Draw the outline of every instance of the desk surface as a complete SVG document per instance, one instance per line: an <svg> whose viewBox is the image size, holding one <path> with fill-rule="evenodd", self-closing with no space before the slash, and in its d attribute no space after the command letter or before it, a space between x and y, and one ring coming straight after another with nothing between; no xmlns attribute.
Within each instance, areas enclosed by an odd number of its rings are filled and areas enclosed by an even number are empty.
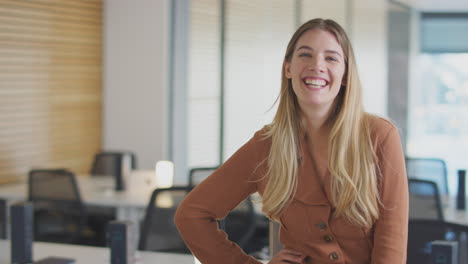
<svg viewBox="0 0 468 264"><path fill-rule="evenodd" d="M59 244L39 242L35 242L33 246L33 259L36 261L51 256L72 258L75 259L77 264L106 264L110 263L110 250L107 248L103 248L83 246ZM155 252L136 252L136 263L140 264L147 263L166 263L189 264L194 264L194 259L192 255L180 254L174 254ZM0 240L0 264L6 264L10 263L10 241Z"/></svg>
<svg viewBox="0 0 468 264"><path fill-rule="evenodd" d="M155 186L153 178L154 172L148 171L134 171L128 178L126 191L114 191L114 178L109 176L77 176L78 186L83 202L89 205L117 207L135 207L144 209L146 207L152 192L155 188ZM27 182L12 184L0 185L0 197L9 200L26 200L28 195L28 186Z"/></svg>
<svg viewBox="0 0 468 264"><path fill-rule="evenodd" d="M442 202L443 212L445 221L448 222L464 225L468 225L468 208L465 210L457 210L456 207L456 201L455 197L443 196L442 198L441 196Z"/></svg>
<svg viewBox="0 0 468 264"><path fill-rule="evenodd" d="M128 180L126 190L118 192L114 190L114 181L113 177L103 176L91 177L93 176L77 176L80 193L83 200L86 204L90 205L131 208L136 208L142 210L146 207L152 192L155 188L152 171L133 171ZM442 197L444 206L444 215L446 221L461 224L468 225L468 210L459 210L455 209L454 197ZM16 184L0 185L0 197L9 200L27 200L27 183L18 183ZM119 220L135 220L128 217L120 217ZM260 207L255 209L261 211Z"/></svg>
<svg viewBox="0 0 468 264"><path fill-rule="evenodd" d="M113 176L78 176L76 177L81 198L86 205L91 206L100 206L116 208L116 219L130 221L134 223L134 227L136 234L135 241L138 241L139 233L138 234L140 220L142 219L147 205L153 191L156 187L154 173L154 171L132 171L127 179L125 191L115 191L114 188L115 181ZM18 201L23 201L28 199L28 183L26 182L12 184L0 185L0 198L7 200L9 204Z"/></svg>

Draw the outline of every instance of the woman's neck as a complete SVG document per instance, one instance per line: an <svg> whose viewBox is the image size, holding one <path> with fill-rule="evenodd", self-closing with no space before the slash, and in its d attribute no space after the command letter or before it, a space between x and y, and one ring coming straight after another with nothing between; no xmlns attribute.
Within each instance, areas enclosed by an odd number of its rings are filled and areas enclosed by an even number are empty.
<svg viewBox="0 0 468 264"><path fill-rule="evenodd" d="M301 110L303 115L304 123L306 131L305 132L308 138L312 140L320 140L324 138L327 138L331 128L330 119L332 112L333 107L326 109L320 108L310 109L312 108L305 109L301 108Z"/></svg>

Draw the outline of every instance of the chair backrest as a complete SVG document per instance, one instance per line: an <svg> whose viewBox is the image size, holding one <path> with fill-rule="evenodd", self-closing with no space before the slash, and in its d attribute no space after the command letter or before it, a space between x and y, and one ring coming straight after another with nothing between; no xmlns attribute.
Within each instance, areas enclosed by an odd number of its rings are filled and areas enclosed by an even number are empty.
<svg viewBox="0 0 468 264"><path fill-rule="evenodd" d="M439 189L439 194L445 195L449 193L448 189L447 168L445 161L441 159L433 158L412 158L406 157L406 165L407 173L408 177L425 180L432 181L436 183Z"/></svg>
<svg viewBox="0 0 468 264"><path fill-rule="evenodd" d="M7 201L3 199L0 199L0 239L7 239Z"/></svg>
<svg viewBox="0 0 468 264"><path fill-rule="evenodd" d="M109 175L114 176L115 182L115 190L121 191L126 189L126 178L131 170L136 170L136 154L129 152L101 152L96 154L93 163L90 174L94 176Z"/></svg>
<svg viewBox="0 0 468 264"><path fill-rule="evenodd" d="M415 179L410 178L408 183L409 187L409 215L410 219L429 219L443 221L444 218L439 194L437 186L434 182L425 180Z"/></svg>
<svg viewBox="0 0 468 264"><path fill-rule="evenodd" d="M215 171L218 167L201 167L197 168L192 168L189 173L189 177L188 184L189 186L194 187L200 183Z"/></svg>
<svg viewBox="0 0 468 264"><path fill-rule="evenodd" d="M72 172L64 169L45 169L41 170L31 170L29 173L29 200L34 203L34 207L35 237L39 240L47 241L46 235L42 236L41 234L50 233L49 231L53 229L58 233L70 233L70 240L77 238L84 227L87 215L81 199L80 194L75 176ZM73 229L66 228L73 225ZM73 230L70 232L64 230Z"/></svg>
<svg viewBox="0 0 468 264"><path fill-rule="evenodd" d="M82 203L75 176L72 172L64 169L43 169L39 170L31 170L29 173L29 201L51 201L60 203L63 202L67 202L67 204L74 203Z"/></svg>
<svg viewBox="0 0 468 264"><path fill-rule="evenodd" d="M256 220L257 221L252 200L250 196L243 201L227 215L225 219L219 221L219 225L227 234L229 239L239 245L244 251L248 251L248 244L255 234L257 226ZM219 167L199 167L195 168L192 168L189 173L189 186L194 187L200 183L213 173Z"/></svg>
<svg viewBox="0 0 468 264"><path fill-rule="evenodd" d="M138 249L146 251L155 251L190 254L190 250L186 246L176 227L173 219L178 206L189 192L193 188L189 187L171 187L169 188L160 188L155 190L152 194L146 210L146 213L141 231Z"/></svg>
<svg viewBox="0 0 468 264"><path fill-rule="evenodd" d="M136 155L131 152L125 151L123 152L100 152L95 155L94 159L90 173L92 175L112 175L116 176L121 174L124 165L129 165L129 169L134 170L137 168L137 164ZM130 164L125 164L127 162Z"/></svg>
<svg viewBox="0 0 468 264"><path fill-rule="evenodd" d="M256 228L256 217L252 200L250 195L228 214L224 220L223 228L228 235L228 238L232 241L236 243L245 251L248 243L250 239L254 236Z"/></svg>
<svg viewBox="0 0 468 264"><path fill-rule="evenodd" d="M458 241L460 246L464 247L459 249L459 260L461 259L460 263L466 263L467 257L466 255L468 250L466 242L466 238L468 234L468 226L456 224L435 220L431 220L409 219L408 234L407 263L412 264L420 264L431 263L431 242L437 240L441 240Z"/></svg>

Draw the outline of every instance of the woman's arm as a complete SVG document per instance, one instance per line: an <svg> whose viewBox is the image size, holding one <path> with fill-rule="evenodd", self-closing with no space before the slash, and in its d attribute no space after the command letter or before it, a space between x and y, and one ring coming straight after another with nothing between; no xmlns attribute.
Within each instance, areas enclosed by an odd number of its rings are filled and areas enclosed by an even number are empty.
<svg viewBox="0 0 468 264"><path fill-rule="evenodd" d="M261 136L258 132L253 138L242 147L228 160L210 176L193 190L180 205L175 216L175 222L180 233L187 245L195 256L204 264L232 263L233 264L262 263L247 255L234 243L228 240L226 233L218 228L216 220L223 218L242 201L250 194L257 191L257 171L256 169L260 162L258 153L263 150L261 146L258 142Z"/></svg>
<svg viewBox="0 0 468 264"><path fill-rule="evenodd" d="M399 135L397 129L392 125L388 133L384 138L377 151L381 175L379 181L379 191L382 204L379 217L374 226L374 245L372 255L372 264L406 264L408 224L408 183L405 166L405 161Z"/></svg>

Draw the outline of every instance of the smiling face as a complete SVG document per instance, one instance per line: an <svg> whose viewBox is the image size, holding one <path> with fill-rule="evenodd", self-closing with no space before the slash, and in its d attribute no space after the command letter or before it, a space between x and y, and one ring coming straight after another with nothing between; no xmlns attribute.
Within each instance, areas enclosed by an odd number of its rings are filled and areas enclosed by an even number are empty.
<svg viewBox="0 0 468 264"><path fill-rule="evenodd" d="M341 46L338 42L333 34L327 31L319 29L313 29L305 32L298 40L290 61L286 61L284 65L286 78L291 80L293 89L301 109L305 110L309 108L316 109L330 110L345 80L343 80L346 68L345 56Z"/></svg>

